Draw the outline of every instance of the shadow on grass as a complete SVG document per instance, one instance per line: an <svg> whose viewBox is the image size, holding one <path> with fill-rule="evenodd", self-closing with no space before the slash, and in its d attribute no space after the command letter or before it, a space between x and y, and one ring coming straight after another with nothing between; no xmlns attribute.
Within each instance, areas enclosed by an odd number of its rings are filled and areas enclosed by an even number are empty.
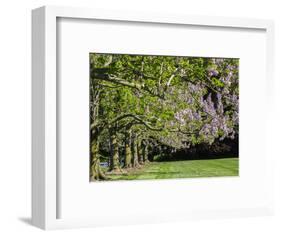
<svg viewBox="0 0 281 236"><path fill-rule="evenodd" d="M228 156L222 155L224 156L204 156L198 157L198 156L186 158L181 158L167 157L163 157L163 159L160 159L152 161L153 162L172 162L183 161L187 161L206 160L210 160L225 159L240 158L237 156Z"/></svg>

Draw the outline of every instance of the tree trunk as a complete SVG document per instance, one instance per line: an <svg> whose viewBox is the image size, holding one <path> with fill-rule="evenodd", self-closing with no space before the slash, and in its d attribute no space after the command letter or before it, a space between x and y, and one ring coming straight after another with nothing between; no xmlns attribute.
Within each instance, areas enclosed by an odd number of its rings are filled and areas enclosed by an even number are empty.
<svg viewBox="0 0 281 236"><path fill-rule="evenodd" d="M126 131L125 138L125 160L124 167L127 168L131 168L132 166L132 161L131 144L131 129L130 129Z"/></svg>
<svg viewBox="0 0 281 236"><path fill-rule="evenodd" d="M139 167L138 158L138 154L137 139L135 134L132 140L132 146L133 154L132 165L134 168L138 168Z"/></svg>
<svg viewBox="0 0 281 236"><path fill-rule="evenodd" d="M148 163L149 162L148 157L148 142L144 140L143 140L142 144L142 148L143 158L144 163Z"/></svg>
<svg viewBox="0 0 281 236"><path fill-rule="evenodd" d="M137 144L138 154L138 161L140 165L143 165L144 164L142 152L141 141L139 140L137 140Z"/></svg>
<svg viewBox="0 0 281 236"><path fill-rule="evenodd" d="M100 167L99 149L99 145L98 138L96 137L92 139L91 148L91 162L90 175L91 181L104 180L108 179L104 173L102 171Z"/></svg>
<svg viewBox="0 0 281 236"><path fill-rule="evenodd" d="M118 142L116 132L114 129L111 129L110 132L111 150L111 160L110 171L120 171L119 157L119 153Z"/></svg>

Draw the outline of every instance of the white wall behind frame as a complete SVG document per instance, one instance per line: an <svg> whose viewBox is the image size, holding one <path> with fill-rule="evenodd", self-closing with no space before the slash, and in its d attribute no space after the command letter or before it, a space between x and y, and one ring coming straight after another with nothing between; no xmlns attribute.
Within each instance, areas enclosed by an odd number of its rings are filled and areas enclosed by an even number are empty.
<svg viewBox="0 0 281 236"><path fill-rule="evenodd" d="M275 20L276 28L276 42L281 42L281 26L280 1L274 0L249 1L241 0L232 1L218 0L209 1L205 0L190 1L182 0L165 1L161 0L137 0L133 1L127 0L78 0L11 0L2 2L0 12L1 38L0 51L1 73L0 101L1 105L0 128L1 157L0 174L2 192L0 206L1 210L0 214L1 226L0 231L2 235L22 234L31 236L40 234L39 230L24 223L29 221L30 216L31 168L30 142L31 86L30 66L31 46L30 40L31 32L31 9L47 4L56 5L66 5L82 7L118 9L163 12L200 15L212 15L242 17L267 18ZM127 236L160 235L165 236L178 234L226 236L249 235L263 236L268 235L281 235L280 223L281 219L281 181L281 173L280 169L281 163L279 148L281 127L279 122L281 115L280 108L281 96L279 92L281 88L281 81L277 78L281 77L280 70L275 69L276 79L274 83L275 99L275 110L271 121L270 130L271 137L269 141L270 153L274 157L275 167L275 181L276 215L272 217L244 218L228 220L217 220L182 222L151 225L142 225L126 227L111 227L90 229L49 232L49 234L62 236L76 235L80 233L84 235L102 235L106 236L117 235ZM280 44L277 43L275 53L276 65L280 65ZM15 61L19 62L15 70ZM17 137L15 149L15 133Z"/></svg>

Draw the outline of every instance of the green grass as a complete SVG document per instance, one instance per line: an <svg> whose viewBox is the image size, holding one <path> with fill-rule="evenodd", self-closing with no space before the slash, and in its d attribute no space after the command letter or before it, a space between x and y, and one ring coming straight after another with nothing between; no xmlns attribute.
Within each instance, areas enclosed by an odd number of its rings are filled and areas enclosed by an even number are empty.
<svg viewBox="0 0 281 236"><path fill-rule="evenodd" d="M174 161L166 162L152 162L145 166L140 169L132 170L127 173L115 175L110 175L111 180L136 180L159 179L184 178L208 177L225 176L239 176L239 158L224 158L222 159L200 160Z"/></svg>

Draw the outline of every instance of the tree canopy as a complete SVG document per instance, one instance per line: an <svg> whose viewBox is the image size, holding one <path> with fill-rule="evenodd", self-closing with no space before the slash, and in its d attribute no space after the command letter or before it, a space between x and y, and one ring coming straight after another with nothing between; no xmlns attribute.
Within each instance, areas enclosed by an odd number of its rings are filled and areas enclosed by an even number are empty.
<svg viewBox="0 0 281 236"><path fill-rule="evenodd" d="M239 95L238 80L239 60L228 58L206 58L170 56L129 55L111 54L101 54L91 53L90 58L90 124L91 146L91 167L90 174L93 181L107 178L100 168L100 159L102 155L109 156L110 172L123 171L122 168L138 167L147 161L151 151L159 146L170 148L175 150L184 149L203 143L210 145L216 140L222 141L226 138L233 139L238 136L238 108Z"/></svg>

